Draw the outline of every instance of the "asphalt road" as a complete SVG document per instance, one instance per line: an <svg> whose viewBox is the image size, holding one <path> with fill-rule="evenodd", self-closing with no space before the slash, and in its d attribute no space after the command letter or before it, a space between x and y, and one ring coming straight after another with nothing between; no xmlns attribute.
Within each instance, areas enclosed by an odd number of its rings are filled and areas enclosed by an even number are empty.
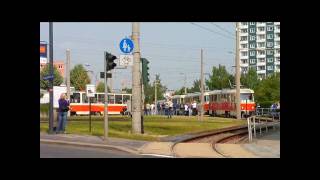
<svg viewBox="0 0 320 180"><path fill-rule="evenodd" d="M154 156L144 156L140 155L132 154L125 152L112 149L97 148L89 147L83 147L67 145L53 144L40 143L40 158L149 158Z"/></svg>

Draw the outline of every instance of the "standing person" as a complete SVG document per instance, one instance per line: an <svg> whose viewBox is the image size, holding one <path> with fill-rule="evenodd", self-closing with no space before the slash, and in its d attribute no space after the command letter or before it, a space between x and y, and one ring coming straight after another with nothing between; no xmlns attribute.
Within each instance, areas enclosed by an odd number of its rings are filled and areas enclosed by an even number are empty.
<svg viewBox="0 0 320 180"><path fill-rule="evenodd" d="M150 115L151 113L151 105L148 103L146 106L147 111L147 115Z"/></svg>
<svg viewBox="0 0 320 180"><path fill-rule="evenodd" d="M60 99L58 101L59 105L58 112L59 112L58 119L57 133L66 133L65 129L67 121L67 114L69 110L69 100L66 100L66 96L65 93L63 93L60 95Z"/></svg>
<svg viewBox="0 0 320 180"><path fill-rule="evenodd" d="M192 115L196 115L197 105L196 101L194 101L192 105Z"/></svg>
<svg viewBox="0 0 320 180"><path fill-rule="evenodd" d="M153 102L151 105L151 114L154 115L155 115L155 104Z"/></svg>
<svg viewBox="0 0 320 180"><path fill-rule="evenodd" d="M186 103L184 106L184 110L185 116L188 116L188 110L189 112L188 108L188 104Z"/></svg>
<svg viewBox="0 0 320 180"><path fill-rule="evenodd" d="M169 109L168 107L168 118L172 118L173 104L170 98L169 97L168 105Z"/></svg>
<svg viewBox="0 0 320 180"><path fill-rule="evenodd" d="M192 105L191 102L188 106L189 114L190 117L192 114Z"/></svg>
<svg viewBox="0 0 320 180"><path fill-rule="evenodd" d="M160 114L161 110L161 106L159 101L157 104L157 113Z"/></svg>
<svg viewBox="0 0 320 180"><path fill-rule="evenodd" d="M165 109L164 107L165 111L165 115L169 116L168 115L169 111L169 101L167 100L164 105L165 105Z"/></svg>

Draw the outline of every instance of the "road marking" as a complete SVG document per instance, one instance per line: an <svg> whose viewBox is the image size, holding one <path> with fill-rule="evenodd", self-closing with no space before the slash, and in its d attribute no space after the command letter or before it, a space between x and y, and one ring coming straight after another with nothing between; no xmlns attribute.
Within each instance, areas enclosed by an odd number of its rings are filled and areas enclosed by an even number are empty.
<svg viewBox="0 0 320 180"><path fill-rule="evenodd" d="M156 154L139 154L142 155L146 155L160 157L165 157L170 158L174 158L176 157L166 155Z"/></svg>

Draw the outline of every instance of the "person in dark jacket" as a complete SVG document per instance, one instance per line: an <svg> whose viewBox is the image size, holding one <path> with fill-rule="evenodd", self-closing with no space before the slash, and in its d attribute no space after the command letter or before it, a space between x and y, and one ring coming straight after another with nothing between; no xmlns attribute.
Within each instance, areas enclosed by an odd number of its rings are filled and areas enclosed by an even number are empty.
<svg viewBox="0 0 320 180"><path fill-rule="evenodd" d="M58 116L58 120L57 133L66 133L65 129L67 121L67 116L69 109L69 100L66 100L66 96L65 93L62 93L59 100L58 99L59 106L58 111L59 115Z"/></svg>

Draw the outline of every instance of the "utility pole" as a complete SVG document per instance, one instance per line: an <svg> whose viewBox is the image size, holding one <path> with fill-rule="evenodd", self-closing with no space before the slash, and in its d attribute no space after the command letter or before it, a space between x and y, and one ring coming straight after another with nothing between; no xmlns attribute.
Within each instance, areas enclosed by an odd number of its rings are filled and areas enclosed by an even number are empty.
<svg viewBox="0 0 320 180"><path fill-rule="evenodd" d="M67 97L70 103L70 49L67 49L66 52L66 77L67 93ZM70 111L68 111L68 116L70 116Z"/></svg>
<svg viewBox="0 0 320 180"><path fill-rule="evenodd" d="M136 134L141 134L142 132L142 125L141 116L142 116L141 112L142 108L141 103L141 87L140 66L140 62L141 60L139 43L140 29L140 24L137 22L133 22L132 25L132 39L134 43L134 48L133 57L134 59L132 73L132 124L132 132Z"/></svg>
<svg viewBox="0 0 320 180"><path fill-rule="evenodd" d="M156 114L155 112L156 116L158 112L157 111L157 80L156 78L154 83L155 89L155 104L154 102L155 106L155 110Z"/></svg>
<svg viewBox="0 0 320 180"><path fill-rule="evenodd" d="M108 137L108 98L107 81L107 70L106 72L107 66L106 57L107 55L105 51L104 58L104 75L105 83L104 81L105 89L105 96L104 101L105 99L104 106L104 140L107 141Z"/></svg>
<svg viewBox="0 0 320 180"><path fill-rule="evenodd" d="M110 91L112 94L113 90L113 80L115 72L114 73L115 70L114 69L110 71L112 75L112 77L110 79Z"/></svg>
<svg viewBox="0 0 320 180"><path fill-rule="evenodd" d="M204 78L203 63L203 49L201 49L201 105L200 110L201 108L200 120L203 121L203 117L204 105L204 85L203 87L204 83Z"/></svg>
<svg viewBox="0 0 320 180"><path fill-rule="evenodd" d="M49 88L50 103L49 110L49 134L52 134L53 132L53 122L54 118L53 105L53 80L52 78L50 79ZM50 75L53 75L53 23L51 22L49 22L49 43L50 55L49 57L50 65L49 67Z"/></svg>
<svg viewBox="0 0 320 180"><path fill-rule="evenodd" d="M239 24L240 23L236 22L236 59L235 57L236 65L236 74L235 78L236 86L236 115L237 119L241 119L240 99L240 68L239 51Z"/></svg>
<svg viewBox="0 0 320 180"><path fill-rule="evenodd" d="M187 90L186 83L187 77L185 73L184 84L185 89L184 87L185 93L186 94L187 94Z"/></svg>

